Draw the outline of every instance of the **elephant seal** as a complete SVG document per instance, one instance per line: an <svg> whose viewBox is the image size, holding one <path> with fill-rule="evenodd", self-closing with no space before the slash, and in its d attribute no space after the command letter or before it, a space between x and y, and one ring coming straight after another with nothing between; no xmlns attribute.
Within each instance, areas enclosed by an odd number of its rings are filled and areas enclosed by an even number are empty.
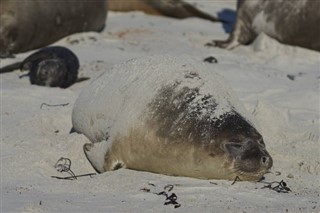
<svg viewBox="0 0 320 213"><path fill-rule="evenodd" d="M79 61L76 55L70 50L64 47L60 46L50 46L42 49L28 56L24 61L9 65L0 69L0 73L9 72L16 69L25 70L29 71L28 75L30 79L31 84L34 84L44 86L57 87L66 88L68 87L80 79L77 78L79 66Z"/></svg>
<svg viewBox="0 0 320 213"><path fill-rule="evenodd" d="M71 0L58 1L26 0L13 1L11 0L1 0L0 3L0 57L7 57L13 54L24 52L46 46L68 35L79 32L94 31L101 31L105 24L107 9L106 0L83 0L79 1Z"/></svg>
<svg viewBox="0 0 320 213"><path fill-rule="evenodd" d="M292 0L273 1L267 0L239 0L237 8L237 16L234 28L229 38L224 41L213 41L212 43L208 43L207 46L216 46L224 48L231 49L241 44L250 44L256 38L258 34L262 32L284 44L302 47L318 51L320 51L319 21L320 19L320 1L310 0Z"/></svg>
<svg viewBox="0 0 320 213"><path fill-rule="evenodd" d="M141 59L134 59L114 67L95 80L88 88L84 89L74 104L72 115L73 131L84 134L92 143L84 144L84 151L92 166L100 173L121 168L125 168L177 176L183 176L207 179L227 179L234 180L237 176L242 180L258 180L272 167L272 159L266 150L262 137L256 129L250 116L235 96L222 77L217 74L210 68L185 56L176 57L164 55L152 56Z"/></svg>
<svg viewBox="0 0 320 213"><path fill-rule="evenodd" d="M110 11L125 11L123 12L138 10L142 11L148 14L155 15L159 15L172 17L181 19L191 17L196 17L216 22L223 21L207 13L201 11L194 6L188 3L181 0L129 0L131 1L125 0L108 0L108 7Z"/></svg>

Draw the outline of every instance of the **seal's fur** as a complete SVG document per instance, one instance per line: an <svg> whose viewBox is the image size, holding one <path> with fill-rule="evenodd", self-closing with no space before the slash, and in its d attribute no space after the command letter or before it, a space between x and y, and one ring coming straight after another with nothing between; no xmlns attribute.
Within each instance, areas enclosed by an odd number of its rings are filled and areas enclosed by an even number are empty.
<svg viewBox="0 0 320 213"><path fill-rule="evenodd" d="M43 86L56 87L67 88L78 80L77 78L78 74L79 65L79 61L76 55L70 50L64 47L60 46L50 46L42 49L28 56L24 61L9 65L0 69L0 73L9 72L16 69L24 70L28 70L30 72L28 73L30 80L31 84L34 84Z"/></svg>
<svg viewBox="0 0 320 213"><path fill-rule="evenodd" d="M122 167L132 169L172 175L211 179L234 179L237 175L243 180L259 180L272 165L272 159L266 150L262 137L255 127L250 117L241 104L234 96L224 79L219 75L187 57L155 56L142 59L136 59L115 67L95 81L89 87L84 90L75 103L72 115L72 122L75 130L86 135L94 143L84 145L85 154L95 169L99 172L114 170Z"/></svg>
<svg viewBox="0 0 320 213"><path fill-rule="evenodd" d="M318 51L320 51L319 21L320 19L320 1L310 0L292 0L275 1L269 0L240 0L238 5L236 22L233 30L229 38L224 41L213 41L213 43L208 43L209 46L218 46L224 48L231 49L241 44L251 44L259 33L264 33L273 38L285 44L302 47Z"/></svg>

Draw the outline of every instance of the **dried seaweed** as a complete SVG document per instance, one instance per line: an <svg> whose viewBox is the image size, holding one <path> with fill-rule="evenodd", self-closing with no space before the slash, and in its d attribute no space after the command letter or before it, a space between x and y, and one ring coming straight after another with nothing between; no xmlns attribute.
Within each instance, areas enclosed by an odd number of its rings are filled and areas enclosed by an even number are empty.
<svg viewBox="0 0 320 213"><path fill-rule="evenodd" d="M211 56L208 57L203 60L203 62L212 63L218 63L218 61L215 57Z"/></svg>
<svg viewBox="0 0 320 213"><path fill-rule="evenodd" d="M261 188L263 189L266 188L270 189L279 193L289 193L291 190L283 180L279 181L281 182L274 181L274 182L267 183L269 182L262 182L264 183L268 184Z"/></svg>
<svg viewBox="0 0 320 213"><path fill-rule="evenodd" d="M176 194L175 193L171 193L169 196L168 192L171 192L173 190L174 186L175 185L169 184L165 186L164 187L164 191L158 192L151 192L154 194L158 195L162 195L166 197L164 204L165 205L170 205L170 204L174 205L174 208L178 208L182 205L177 202L177 198L178 198ZM145 192L150 192L152 191L148 188L142 188L141 190ZM153 184L147 184L154 187L156 186Z"/></svg>
<svg viewBox="0 0 320 213"><path fill-rule="evenodd" d="M68 180L75 180L79 177L89 176L92 177L92 175L96 175L96 173L91 173L79 175L75 175L75 174L71 169L71 160L68 158L61 157L56 163L54 167L56 168L58 172L62 173L65 172L71 175L67 177L50 176L52 177L52 178Z"/></svg>
<svg viewBox="0 0 320 213"><path fill-rule="evenodd" d="M231 185L234 185L237 181L241 181L242 180L238 177L240 176L236 176L236 177Z"/></svg>
<svg viewBox="0 0 320 213"><path fill-rule="evenodd" d="M264 186L260 189L268 188L279 193L289 193L291 190L283 180L279 181L281 182L276 181L272 182L268 182L262 181L265 179L263 176L259 182L261 183L268 184ZM234 185L237 181L241 181L241 180L237 175L236 177L232 184L230 185ZM279 171L277 174L281 174Z"/></svg>

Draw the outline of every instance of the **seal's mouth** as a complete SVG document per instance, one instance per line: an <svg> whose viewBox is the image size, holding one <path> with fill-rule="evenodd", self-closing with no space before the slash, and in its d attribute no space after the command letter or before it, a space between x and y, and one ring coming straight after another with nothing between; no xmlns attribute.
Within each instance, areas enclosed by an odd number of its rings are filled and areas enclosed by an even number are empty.
<svg viewBox="0 0 320 213"><path fill-rule="evenodd" d="M59 64L54 61L50 60L45 60L41 62L40 62L37 69L37 79L40 81L45 81L53 76L56 71L59 70Z"/></svg>
<svg viewBox="0 0 320 213"><path fill-rule="evenodd" d="M49 70L40 70L39 72L38 70L37 76L38 80L43 81L45 81L50 75L50 73L53 73Z"/></svg>
<svg viewBox="0 0 320 213"><path fill-rule="evenodd" d="M234 165L234 173L235 175L240 177L243 180L260 180L264 174L269 173L270 171L271 166L269 163L267 166L256 164L251 161L247 161L235 160Z"/></svg>

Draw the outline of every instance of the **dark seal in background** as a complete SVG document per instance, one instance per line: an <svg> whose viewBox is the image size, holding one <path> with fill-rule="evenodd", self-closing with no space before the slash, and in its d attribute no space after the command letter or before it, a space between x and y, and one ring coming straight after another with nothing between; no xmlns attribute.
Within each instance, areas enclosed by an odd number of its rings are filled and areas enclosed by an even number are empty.
<svg viewBox="0 0 320 213"><path fill-rule="evenodd" d="M25 0L14 1L10 0L0 0L0 57L7 57L11 54L24 52L46 46L68 35L79 32L92 31L100 31L104 28L107 12L107 0L65 0L61 1Z"/></svg>
<svg viewBox="0 0 320 213"><path fill-rule="evenodd" d="M55 87L66 88L77 82L89 79L87 78L78 78L79 62L78 58L72 51L67 48L60 46L51 46L49 47L43 48L29 56L21 62L18 62L7 66L0 69L0 74L12 71L16 69L25 70L29 71L28 75L30 79L30 83L42 86Z"/></svg>

